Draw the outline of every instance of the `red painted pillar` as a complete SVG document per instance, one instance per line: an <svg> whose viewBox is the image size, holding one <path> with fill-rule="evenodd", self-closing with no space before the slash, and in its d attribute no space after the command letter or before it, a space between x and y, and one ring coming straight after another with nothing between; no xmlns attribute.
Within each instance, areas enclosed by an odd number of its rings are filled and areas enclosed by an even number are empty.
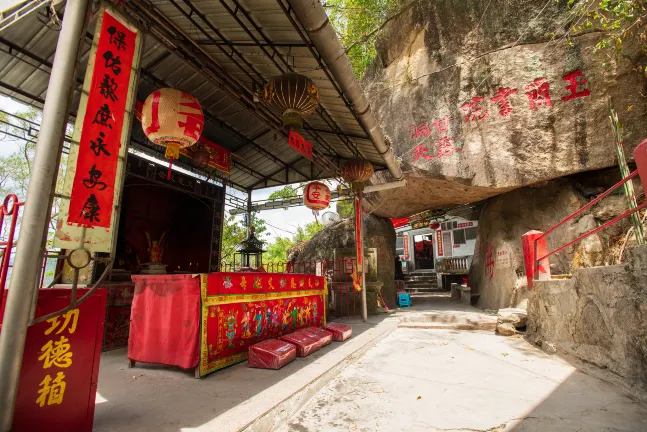
<svg viewBox="0 0 647 432"><path fill-rule="evenodd" d="M543 259L537 266L536 259L547 254L548 250L545 237L538 240L536 240L544 234L540 231L533 230L526 233L522 236L522 245L524 257L525 268L529 290L531 290L533 281L535 278L540 279L550 279L550 264L548 258Z"/></svg>

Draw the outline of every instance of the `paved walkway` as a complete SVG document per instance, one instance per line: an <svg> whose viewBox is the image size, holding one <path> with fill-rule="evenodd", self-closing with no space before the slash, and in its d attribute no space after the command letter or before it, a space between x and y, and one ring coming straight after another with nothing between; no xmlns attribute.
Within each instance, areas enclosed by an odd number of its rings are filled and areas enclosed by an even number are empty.
<svg viewBox="0 0 647 432"><path fill-rule="evenodd" d="M325 431L547 431L647 431L647 407L627 398L611 385L578 371L560 358L548 356L520 338L504 338L490 332L399 328L370 350L356 363L348 367L325 387L278 431L314 432Z"/></svg>

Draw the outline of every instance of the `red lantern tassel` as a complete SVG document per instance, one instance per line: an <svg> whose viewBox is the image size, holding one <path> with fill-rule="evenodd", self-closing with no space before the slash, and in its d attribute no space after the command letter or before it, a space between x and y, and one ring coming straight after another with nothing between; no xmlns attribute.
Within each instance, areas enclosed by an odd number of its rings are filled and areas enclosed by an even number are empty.
<svg viewBox="0 0 647 432"><path fill-rule="evenodd" d="M169 166L167 174L167 180L171 180L171 176L173 160L173 158L171 155L170 159Z"/></svg>

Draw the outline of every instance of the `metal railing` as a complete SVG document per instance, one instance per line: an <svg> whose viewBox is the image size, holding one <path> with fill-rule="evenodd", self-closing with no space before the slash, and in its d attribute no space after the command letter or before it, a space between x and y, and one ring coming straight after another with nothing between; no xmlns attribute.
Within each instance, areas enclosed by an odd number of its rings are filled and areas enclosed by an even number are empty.
<svg viewBox="0 0 647 432"><path fill-rule="evenodd" d="M522 236L522 242L528 287L532 290L532 281L539 279L551 279L549 257L598 232L647 207L647 200L608 221L580 235L576 238L559 246L552 251L548 251L546 238L558 228L583 213L628 182L637 177L639 178L645 190L647 178L647 140L644 140L634 151L634 156L637 166L636 170L575 212L571 214L544 232L538 231L530 231Z"/></svg>

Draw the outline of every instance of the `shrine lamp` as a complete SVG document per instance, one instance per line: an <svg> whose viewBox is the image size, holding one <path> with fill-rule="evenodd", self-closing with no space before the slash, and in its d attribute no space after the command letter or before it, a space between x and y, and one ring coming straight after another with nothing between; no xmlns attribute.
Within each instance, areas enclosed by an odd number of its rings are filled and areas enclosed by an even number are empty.
<svg viewBox="0 0 647 432"><path fill-rule="evenodd" d="M315 83L309 77L295 73L286 73L273 78L265 85L263 99L265 103L277 110L281 113L284 129L286 132L292 129L299 130L303 127L303 117L307 116L313 113L318 106L320 98L319 91Z"/></svg>
<svg viewBox="0 0 647 432"><path fill-rule="evenodd" d="M262 254L264 253L263 246L264 242L258 239L255 235L255 229L252 225L249 229L247 238L240 243L237 247L237 251L234 255L234 269L237 263L239 268L252 268L257 269L262 266Z"/></svg>

